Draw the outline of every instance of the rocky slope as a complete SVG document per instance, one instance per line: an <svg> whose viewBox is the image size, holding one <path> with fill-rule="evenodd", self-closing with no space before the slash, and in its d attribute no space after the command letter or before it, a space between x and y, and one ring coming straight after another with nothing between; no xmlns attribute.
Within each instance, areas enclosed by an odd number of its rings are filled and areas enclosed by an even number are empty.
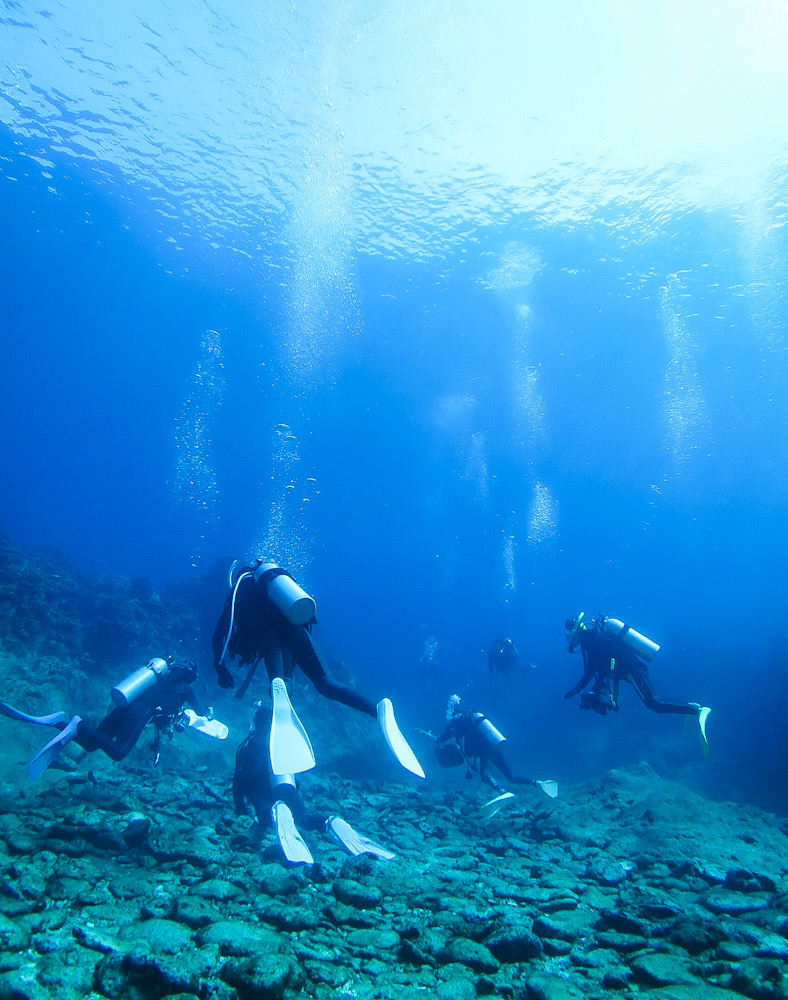
<svg viewBox="0 0 788 1000"><path fill-rule="evenodd" d="M0 757L0 999L31 1000L84 998L262 1000L300 996L354 1000L466 1000L486 996L541 1000L609 996L707 1000L746 996L758 1000L788 997L788 839L779 819L746 805L711 802L643 766L609 772L583 785L565 785L555 801L530 788L489 821L478 812L490 791L434 766L426 746L415 743L429 773L422 783L394 765L373 720L327 703L302 684L294 696L314 742L319 767L303 777L302 792L310 810L338 815L397 853L393 862L349 857L325 836L305 834L317 862L311 868L286 868L270 831L233 814L230 793L234 750L248 728L254 691L241 703L206 680L206 693L232 732L223 745L187 731L166 742L156 767L147 734L121 764L69 747L58 763L31 785L23 767L50 732L0 718L5 751ZM164 601L141 581L85 579L54 554L23 554L6 543L0 550L0 695L30 711L75 710L101 716L111 683L154 653L207 646L188 605Z"/></svg>

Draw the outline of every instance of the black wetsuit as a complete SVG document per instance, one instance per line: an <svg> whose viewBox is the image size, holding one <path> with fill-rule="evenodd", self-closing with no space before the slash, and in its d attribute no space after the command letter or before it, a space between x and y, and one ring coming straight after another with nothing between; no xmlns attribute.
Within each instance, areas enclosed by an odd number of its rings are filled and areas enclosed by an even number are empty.
<svg viewBox="0 0 788 1000"><path fill-rule="evenodd" d="M299 828L310 830L324 830L326 825L326 817L307 811L297 790L293 785L284 782L272 786L269 767L269 754L268 733L255 729L240 745L236 753L235 769L233 781L233 796L236 814L241 815L248 814L247 802L252 805L258 822L262 825L270 824L272 806L280 800L289 807Z"/></svg>
<svg viewBox="0 0 788 1000"><path fill-rule="evenodd" d="M190 686L196 676L193 664L179 666L177 660L158 682L128 705L114 707L95 728L83 719L78 724L74 741L87 751L101 750L115 761L123 760L136 744L145 726L152 720L156 721L157 737L174 722L187 704L200 714L203 714Z"/></svg>
<svg viewBox="0 0 788 1000"><path fill-rule="evenodd" d="M363 712L375 718L377 714L376 704L353 688L335 681L328 673L314 644L307 626L291 624L268 598L265 587L248 575L236 586L234 614L232 606L233 590L228 591L223 612L212 637L214 663L220 687L233 688L235 683L222 658L232 615L233 629L225 655L250 665L250 672L238 695L242 695L259 662L264 661L269 679L281 678L291 681L296 666L300 667L321 695Z"/></svg>
<svg viewBox="0 0 788 1000"><path fill-rule="evenodd" d="M590 693L582 697L581 708L593 710L603 716L610 710L618 711L618 686L621 681L627 681L633 686L646 707L658 713L686 714L698 716L701 709L700 704L661 699L657 696L652 684L647 664L619 641L603 634L595 621L592 627L579 629L578 636L584 667L584 673L576 685L564 695L566 699L578 695L593 679L594 685Z"/></svg>
<svg viewBox="0 0 788 1000"><path fill-rule="evenodd" d="M503 751L506 741L480 712L471 711L457 714L449 721L445 730L437 739L438 745L454 738L470 768L478 766L481 780L495 789L502 787L490 772L491 765L497 767L508 781L517 784L536 784L533 780L514 775Z"/></svg>

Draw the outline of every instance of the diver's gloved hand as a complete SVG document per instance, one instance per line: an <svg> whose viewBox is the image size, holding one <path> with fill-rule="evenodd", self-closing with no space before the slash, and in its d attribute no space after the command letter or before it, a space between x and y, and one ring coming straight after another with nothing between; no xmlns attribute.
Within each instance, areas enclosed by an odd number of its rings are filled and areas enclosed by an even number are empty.
<svg viewBox="0 0 788 1000"><path fill-rule="evenodd" d="M235 685L234 679L223 663L218 663L215 665L217 674L219 686L224 689L233 689Z"/></svg>

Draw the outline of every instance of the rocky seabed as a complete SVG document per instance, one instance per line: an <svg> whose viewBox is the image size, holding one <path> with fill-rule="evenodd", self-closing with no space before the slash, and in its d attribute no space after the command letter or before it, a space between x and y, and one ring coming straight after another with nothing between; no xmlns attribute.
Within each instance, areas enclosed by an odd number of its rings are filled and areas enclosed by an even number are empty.
<svg viewBox="0 0 788 1000"><path fill-rule="evenodd" d="M470 1000L483 996L547 1000L608 996L708 1000L745 996L760 1000L788 997L788 841L779 820L750 807L708 801L646 768L612 772L586 785L566 788L554 803L524 792L510 810L484 822L478 815L483 790L353 781L334 775L304 779L309 808L340 813L361 831L397 851L394 862L349 857L326 838L305 834L317 861L313 868L285 868L270 831L230 812L228 784L199 766L182 775L126 764L97 775L83 766L44 777L41 788L5 786L0 819L0 999L77 998L263 1000L301 996L366 1000Z"/></svg>

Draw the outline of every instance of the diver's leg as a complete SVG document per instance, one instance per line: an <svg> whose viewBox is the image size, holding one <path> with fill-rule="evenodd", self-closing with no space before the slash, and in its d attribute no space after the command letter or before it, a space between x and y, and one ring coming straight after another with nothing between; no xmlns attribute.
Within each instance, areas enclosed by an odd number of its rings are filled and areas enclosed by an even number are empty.
<svg viewBox="0 0 788 1000"><path fill-rule="evenodd" d="M480 760L479 774L482 781L487 784L495 790L501 790L500 783L495 779L490 770L490 762L499 763L491 758L484 754Z"/></svg>
<svg viewBox="0 0 788 1000"><path fill-rule="evenodd" d="M653 687L648 670L644 668L633 672L628 678L646 707L657 713L664 714L681 714L699 716L702 707L696 703L691 703L665 700L658 697Z"/></svg>
<svg viewBox="0 0 788 1000"><path fill-rule="evenodd" d="M113 709L102 721L98 727L93 727L83 721L79 723L75 741L87 751L101 750L116 762L125 758L136 744L144 728L154 715L153 709L144 702L135 702L127 707Z"/></svg>
<svg viewBox="0 0 788 1000"><path fill-rule="evenodd" d="M514 774L508 761L503 753L502 747L500 743L490 755L490 760L504 776L508 781L517 784L534 784L534 781Z"/></svg>
<svg viewBox="0 0 788 1000"><path fill-rule="evenodd" d="M284 662L283 655L282 642L278 633L273 629L266 635L263 650L263 657L270 682L277 678L285 678Z"/></svg>
<svg viewBox="0 0 788 1000"><path fill-rule="evenodd" d="M378 713L376 704L352 688L336 681L327 673L309 632L302 626L292 626L288 631L288 642L293 658L321 695L376 718Z"/></svg>
<svg viewBox="0 0 788 1000"><path fill-rule="evenodd" d="M293 626L288 629L288 637L294 660L301 668L316 688L323 696L369 715L377 719L389 747L403 768L420 777L424 777L424 771L414 753L399 729L390 699L385 698L376 704L353 688L335 681L327 673L309 632L302 626Z"/></svg>

